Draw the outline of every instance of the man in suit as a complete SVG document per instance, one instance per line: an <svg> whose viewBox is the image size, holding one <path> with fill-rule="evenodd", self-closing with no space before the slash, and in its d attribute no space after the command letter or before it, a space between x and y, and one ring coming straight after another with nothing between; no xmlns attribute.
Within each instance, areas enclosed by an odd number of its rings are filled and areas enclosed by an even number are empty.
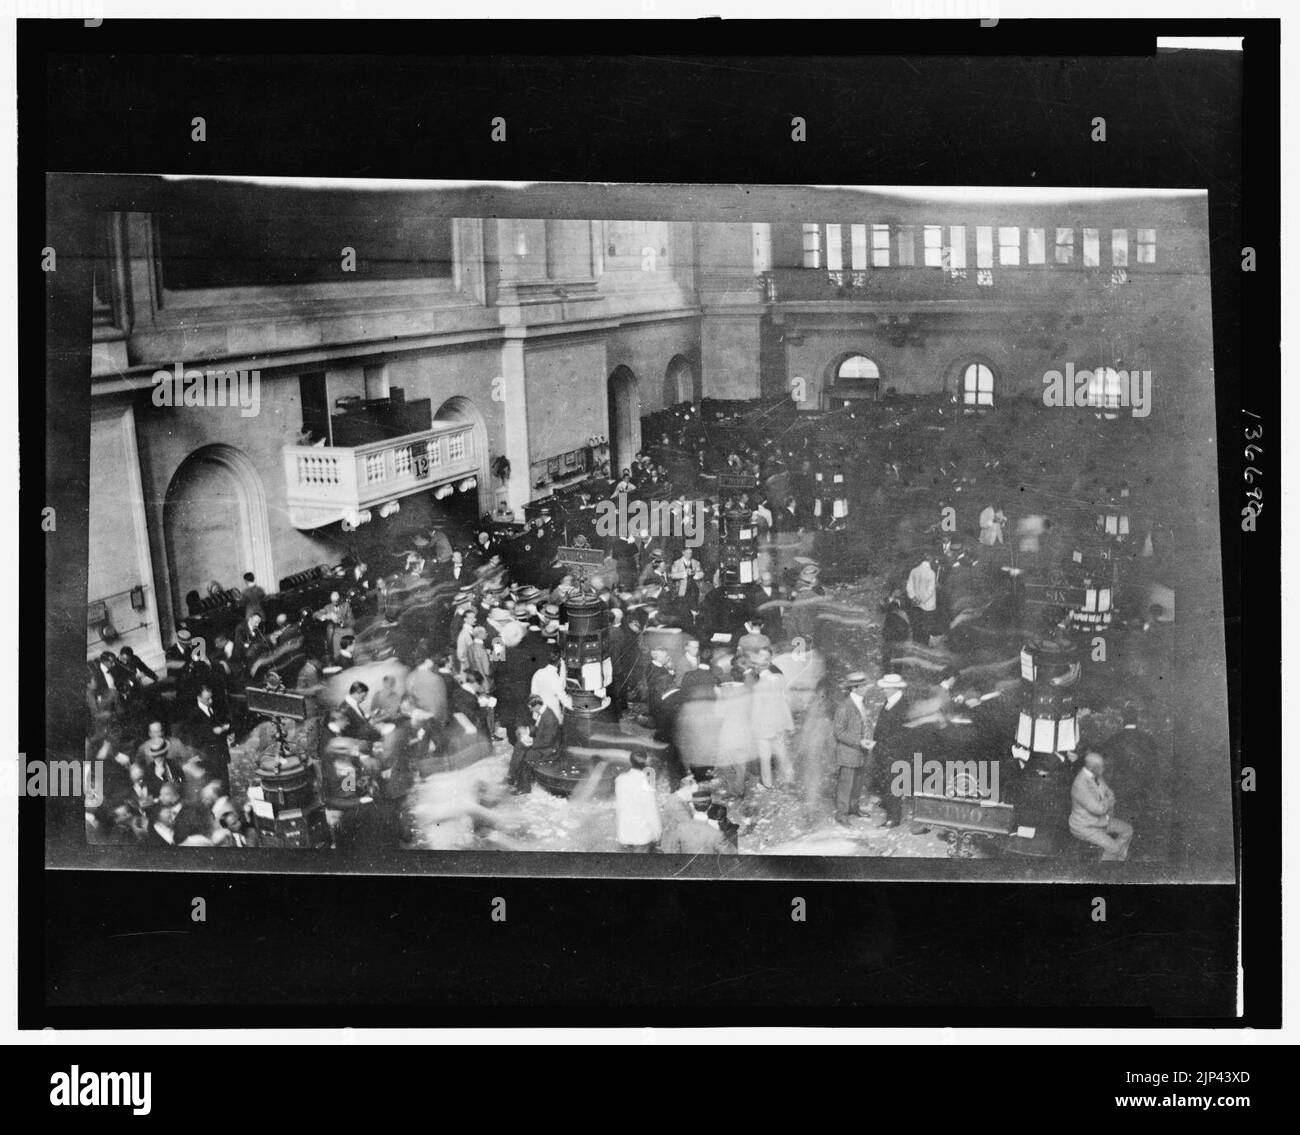
<svg viewBox="0 0 1300 1135"><path fill-rule="evenodd" d="M182 625L177 629L174 642L165 652L166 675L179 686L186 670L194 658L196 645L193 634L187 626Z"/></svg>
<svg viewBox="0 0 1300 1135"><path fill-rule="evenodd" d="M533 784L533 771L536 765L554 758L558 752L560 741L560 725L554 714L539 695L529 696L527 705L532 721L532 729L521 728L507 774L507 782L516 794L525 794L531 791Z"/></svg>
<svg viewBox="0 0 1300 1135"><path fill-rule="evenodd" d="M897 827L901 821L902 809L902 796L892 790L892 767L896 761L909 759L907 722L908 704L903 695L908 685L899 674L887 674L877 682L877 687L886 692L886 701L878 716L873 730L870 786L878 796L886 817L880 826L887 828Z"/></svg>
<svg viewBox="0 0 1300 1135"><path fill-rule="evenodd" d="M105 708L125 704L136 681L132 675L118 660L111 651L103 651L97 662L91 665L91 673L96 703Z"/></svg>
<svg viewBox="0 0 1300 1135"><path fill-rule="evenodd" d="M142 661L138 657L130 646L123 646L119 652L119 663L131 676L137 680L141 678L146 678L152 683L157 683L158 675Z"/></svg>
<svg viewBox="0 0 1300 1135"><path fill-rule="evenodd" d="M669 651L656 645L650 649L650 663L646 671L647 710L655 725L655 739L661 741L672 740L673 703L670 697L677 688Z"/></svg>
<svg viewBox="0 0 1300 1135"><path fill-rule="evenodd" d="M632 666L632 653L638 649L634 636L623 622L624 612L616 607L610 610L607 637L611 663L612 680L609 693L615 715L620 717L626 708L628 699L628 681Z"/></svg>
<svg viewBox="0 0 1300 1135"><path fill-rule="evenodd" d="M184 780L181 762L175 759L173 747L167 738L161 721L154 721L148 724L149 738L137 748L135 762L145 773L143 780L144 790L135 794L140 800L146 795L157 797L158 790L164 782L173 782L179 784Z"/></svg>
<svg viewBox="0 0 1300 1135"><path fill-rule="evenodd" d="M450 694L449 711L452 716L461 715L477 730L480 737L486 739L490 737L485 706L480 699L486 698L482 672L473 669L462 671L460 681L456 683Z"/></svg>
<svg viewBox="0 0 1300 1135"><path fill-rule="evenodd" d="M262 615L256 610L250 608L245 618L234 631L233 638L234 648L230 659L237 668L246 673L258 657L270 649L270 645L266 635L262 628Z"/></svg>
<svg viewBox="0 0 1300 1135"><path fill-rule="evenodd" d="M242 601L248 613L256 613L265 619L265 613L263 604L266 597L266 593L263 588L256 583L254 573L247 572L243 574L244 586L242 592Z"/></svg>
<svg viewBox="0 0 1300 1135"><path fill-rule="evenodd" d="M867 736L867 720L865 704L865 695L870 683L868 675L860 670L849 674L844 681L847 693L836 712L832 726L835 750L835 763L838 769L835 800L835 822L846 826L850 816L861 815L860 804L863 778L869 752L873 743Z"/></svg>
<svg viewBox="0 0 1300 1135"><path fill-rule="evenodd" d="M1102 861L1126 861L1133 832L1132 825L1113 816L1115 796L1104 780L1105 760L1099 753L1089 751L1084 760L1084 766L1075 778L1071 793L1072 807L1069 820L1069 830L1076 838L1103 848Z"/></svg>
<svg viewBox="0 0 1300 1135"><path fill-rule="evenodd" d="M219 779L229 785L229 773L230 755L228 739L230 724L219 717L214 706L214 693L210 684L200 685L194 704L184 719L184 740L195 752L208 775L214 779Z"/></svg>
<svg viewBox="0 0 1300 1135"><path fill-rule="evenodd" d="M692 797L692 817L690 821L677 824L663 837L660 846L663 853L692 855L709 854L721 854L733 851L717 822L709 818L709 811L712 804L712 794L710 790L697 790Z"/></svg>
<svg viewBox="0 0 1300 1135"><path fill-rule="evenodd" d="M369 694L369 687L359 681L354 681L349 688L347 696L339 708L346 718L344 735L368 745L381 738L381 733L368 719L361 705Z"/></svg>
<svg viewBox="0 0 1300 1135"><path fill-rule="evenodd" d="M909 573L905 590L912 605L911 620L914 640L924 645L928 645L931 635L936 632L937 604L937 574L935 568L937 561L931 557L924 557Z"/></svg>
<svg viewBox="0 0 1300 1135"><path fill-rule="evenodd" d="M775 584L772 571L766 569L761 572L759 582L750 586L755 611L761 621L763 631L775 644L784 641L781 601L786 598Z"/></svg>
<svg viewBox="0 0 1300 1135"><path fill-rule="evenodd" d="M337 658L342 647L342 641L345 635L350 633L354 625L354 617L350 603L343 599L338 591L332 591L330 597L330 601L326 606L315 612L315 618L320 622L329 624L329 645L332 658Z"/></svg>

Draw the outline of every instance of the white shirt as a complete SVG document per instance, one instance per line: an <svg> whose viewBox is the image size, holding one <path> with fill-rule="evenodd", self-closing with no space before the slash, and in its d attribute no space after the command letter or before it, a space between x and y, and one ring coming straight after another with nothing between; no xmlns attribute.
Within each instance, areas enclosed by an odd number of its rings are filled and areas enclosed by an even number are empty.
<svg viewBox="0 0 1300 1135"><path fill-rule="evenodd" d="M655 842L660 838L662 831L661 821L653 787L643 769L629 769L615 779L616 828L616 837L619 843L624 845L637 846Z"/></svg>
<svg viewBox="0 0 1300 1135"><path fill-rule="evenodd" d="M936 607L936 576L928 561L923 561L910 572L905 590L909 598L924 611L934 611Z"/></svg>
<svg viewBox="0 0 1300 1135"><path fill-rule="evenodd" d="M563 709L572 706L572 701L565 689L565 679L554 666L546 665L534 673L530 686L530 693L542 698L546 706L555 714L557 721L563 722Z"/></svg>

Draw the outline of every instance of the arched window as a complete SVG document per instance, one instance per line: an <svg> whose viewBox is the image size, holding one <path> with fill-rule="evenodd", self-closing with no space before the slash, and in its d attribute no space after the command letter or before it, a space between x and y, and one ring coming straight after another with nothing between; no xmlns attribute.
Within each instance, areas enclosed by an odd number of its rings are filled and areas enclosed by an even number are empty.
<svg viewBox="0 0 1300 1135"><path fill-rule="evenodd" d="M971 363L963 370L961 382L961 403L966 406L991 406L993 402L994 378L992 370L986 365L981 363Z"/></svg>
<svg viewBox="0 0 1300 1135"><path fill-rule="evenodd" d="M842 361L837 370L836 375L837 383L842 383L846 385L862 385L879 380L880 374L877 365L867 357L860 355L854 355Z"/></svg>

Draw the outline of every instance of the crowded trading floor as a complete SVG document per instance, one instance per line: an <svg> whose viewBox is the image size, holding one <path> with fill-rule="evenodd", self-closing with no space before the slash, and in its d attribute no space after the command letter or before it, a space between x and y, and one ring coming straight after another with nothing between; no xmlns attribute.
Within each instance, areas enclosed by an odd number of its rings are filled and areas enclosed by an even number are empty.
<svg viewBox="0 0 1300 1135"><path fill-rule="evenodd" d="M1174 638L1175 530L1162 523L1177 487L1146 473L1145 422L1106 409L1063 415L1025 398L988 410L943 397L889 397L812 413L785 400L684 402L642 419L643 450L529 505L523 517L487 517L357 539L338 559L266 591L250 571L237 587L194 596L158 671L124 648L89 662L87 759L104 761L104 784L86 801L89 842L114 845L545 851L988 858L1010 861L1173 860L1182 835L1169 756L1184 744L1172 658L1195 643Z"/></svg>

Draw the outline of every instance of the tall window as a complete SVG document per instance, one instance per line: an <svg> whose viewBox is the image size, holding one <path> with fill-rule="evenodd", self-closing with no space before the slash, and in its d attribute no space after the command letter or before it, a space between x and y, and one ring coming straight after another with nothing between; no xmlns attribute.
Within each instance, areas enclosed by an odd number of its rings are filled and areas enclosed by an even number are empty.
<svg viewBox="0 0 1300 1135"><path fill-rule="evenodd" d="M1095 228L1084 228L1083 233L1083 267L1098 267L1100 262L1100 230Z"/></svg>
<svg viewBox="0 0 1300 1135"><path fill-rule="evenodd" d="M897 246L898 250L897 263L899 267L908 267L915 266L915 226L909 225L904 225L897 228Z"/></svg>
<svg viewBox="0 0 1300 1135"><path fill-rule="evenodd" d="M1026 263L1030 265L1043 265L1046 260L1046 251L1045 244L1046 230L1042 228L1028 228L1027 233L1027 250Z"/></svg>
<svg viewBox="0 0 1300 1135"><path fill-rule="evenodd" d="M868 263L867 250L867 226L863 224L851 224L850 229L851 257L851 269L856 270L862 270L866 268Z"/></svg>
<svg viewBox="0 0 1300 1135"><path fill-rule="evenodd" d="M1156 260L1156 229L1146 228L1137 230L1136 264L1154 264Z"/></svg>
<svg viewBox="0 0 1300 1135"><path fill-rule="evenodd" d="M872 266L877 268L888 267L890 263L890 233L888 224L872 224Z"/></svg>
<svg viewBox="0 0 1300 1135"><path fill-rule="evenodd" d="M999 227L998 232L999 254L999 264L1006 266L1018 266L1020 262L1020 231L1018 227Z"/></svg>
<svg viewBox="0 0 1300 1135"><path fill-rule="evenodd" d="M993 265L993 230L991 226L977 226L976 231L976 269L991 269Z"/></svg>
<svg viewBox="0 0 1300 1135"><path fill-rule="evenodd" d="M1111 241L1111 263L1113 267L1128 267L1128 231L1124 229L1113 229Z"/></svg>
<svg viewBox="0 0 1300 1135"><path fill-rule="evenodd" d="M950 268L955 271L963 271L967 268L966 249L966 226L951 226L949 230L950 243L949 248Z"/></svg>
<svg viewBox="0 0 1300 1135"><path fill-rule="evenodd" d="M826 268L831 271L839 271L843 268L842 257L842 226L838 224L826 224Z"/></svg>
<svg viewBox="0 0 1300 1135"><path fill-rule="evenodd" d="M923 230L923 249L924 265L928 267L941 267L943 263L942 252L942 227L937 225L924 225Z"/></svg>
<svg viewBox="0 0 1300 1135"><path fill-rule="evenodd" d="M1074 255L1074 245L1075 239L1073 227L1057 227L1055 235L1055 263L1067 265L1073 263Z"/></svg>
<svg viewBox="0 0 1300 1135"><path fill-rule="evenodd" d="M821 268L821 237L820 226L815 224L806 224L802 225L803 233L803 268Z"/></svg>
<svg viewBox="0 0 1300 1135"><path fill-rule="evenodd" d="M972 362L963 372L961 386L961 402L967 406L993 405L993 373L987 365Z"/></svg>

